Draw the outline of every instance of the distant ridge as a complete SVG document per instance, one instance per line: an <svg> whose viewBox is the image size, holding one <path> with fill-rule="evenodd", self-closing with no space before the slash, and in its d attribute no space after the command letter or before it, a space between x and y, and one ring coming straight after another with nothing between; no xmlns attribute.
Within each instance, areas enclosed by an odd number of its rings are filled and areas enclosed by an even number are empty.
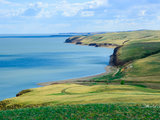
<svg viewBox="0 0 160 120"><path fill-rule="evenodd" d="M61 36L61 34L64 35L88 35L101 34L108 33L106 32L84 32L80 33L76 32L71 32L67 33L59 33Z"/></svg>

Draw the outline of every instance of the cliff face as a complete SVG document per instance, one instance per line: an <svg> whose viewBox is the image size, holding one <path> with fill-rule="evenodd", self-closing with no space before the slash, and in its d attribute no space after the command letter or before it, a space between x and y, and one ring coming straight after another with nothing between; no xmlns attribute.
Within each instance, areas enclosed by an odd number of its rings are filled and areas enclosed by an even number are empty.
<svg viewBox="0 0 160 120"><path fill-rule="evenodd" d="M73 43L77 42L79 37L71 37L67 39L66 39L65 43Z"/></svg>
<svg viewBox="0 0 160 120"><path fill-rule="evenodd" d="M91 46L98 47L115 47L113 55L110 56L110 65L115 66L119 66L120 64L117 58L117 56L118 50L119 50L121 46L117 45L118 44L106 43L87 43L87 44L82 42L82 40L87 36L73 36L75 37L71 37L67 39L66 39L65 43L68 43L79 44Z"/></svg>
<svg viewBox="0 0 160 120"><path fill-rule="evenodd" d="M115 48L113 53L114 54L110 56L110 62L109 62L111 66L120 66L126 63L119 62L121 61L119 60L118 59L118 50L123 46L119 46Z"/></svg>
<svg viewBox="0 0 160 120"><path fill-rule="evenodd" d="M85 36L73 36L75 37L71 37L67 39L66 39L65 43L71 43L76 44L80 44L92 46L99 47L117 47L120 45L109 43L98 43L92 42L94 43L91 42L87 43L83 42L83 39L87 37Z"/></svg>
<svg viewBox="0 0 160 120"><path fill-rule="evenodd" d="M68 37L70 38L66 39L65 43L75 43L73 44L81 43L81 41L86 37L84 36L74 36L72 37Z"/></svg>

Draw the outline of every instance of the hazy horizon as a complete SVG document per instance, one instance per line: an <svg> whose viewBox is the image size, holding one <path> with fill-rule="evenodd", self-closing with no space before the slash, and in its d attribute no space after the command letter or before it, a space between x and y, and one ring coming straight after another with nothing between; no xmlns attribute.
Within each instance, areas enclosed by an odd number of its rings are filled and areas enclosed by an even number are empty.
<svg viewBox="0 0 160 120"><path fill-rule="evenodd" d="M68 34L73 34L71 33L76 34L76 33L79 34L83 33L81 34L85 33L83 34L88 33L106 33L119 32L123 32L138 31L143 31L144 30L153 31L151 30L155 31L152 29L137 29L135 30L126 30L122 31L124 30L120 31L96 31L90 32L92 31L84 32L72 32L74 31L68 32L64 32L50 33L7 33L1 34L0 32L0 35L61 35L65 34L63 35ZM156 31L160 30L160 29L156 29L158 30L154 30Z"/></svg>
<svg viewBox="0 0 160 120"><path fill-rule="evenodd" d="M160 28L160 14L159 10L160 6L160 1L154 0L122 0L81 0L77 1L71 0L54 0L56 1L48 0L30 0L26 1L10 0L0 0L0 34L52 34L56 33L83 32L101 32L123 31L144 29L159 30Z"/></svg>

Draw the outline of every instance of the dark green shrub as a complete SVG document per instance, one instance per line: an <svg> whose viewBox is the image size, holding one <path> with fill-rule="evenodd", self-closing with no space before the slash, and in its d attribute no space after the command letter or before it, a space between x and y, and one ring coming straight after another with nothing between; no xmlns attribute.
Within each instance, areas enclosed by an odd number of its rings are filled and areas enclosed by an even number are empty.
<svg viewBox="0 0 160 120"><path fill-rule="evenodd" d="M124 85L125 83L125 81L123 79L121 82L121 85Z"/></svg>
<svg viewBox="0 0 160 120"><path fill-rule="evenodd" d="M16 93L16 97L20 96L24 94L32 91L33 90L27 89L25 90L23 90L17 94Z"/></svg>

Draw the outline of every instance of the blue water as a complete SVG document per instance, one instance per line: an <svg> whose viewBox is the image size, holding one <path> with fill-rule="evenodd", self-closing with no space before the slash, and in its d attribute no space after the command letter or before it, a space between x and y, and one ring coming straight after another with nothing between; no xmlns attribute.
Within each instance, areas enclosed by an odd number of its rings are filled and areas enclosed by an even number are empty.
<svg viewBox="0 0 160 120"><path fill-rule="evenodd" d="M99 48L86 46L82 46L64 43L67 37L37 37L33 37L5 38L0 38L0 101L7 98L14 97L20 91L24 89L39 87L37 83L45 82L62 80L83 77L103 73L105 70L105 66L108 65L109 60L109 56L113 53L113 49L107 48Z"/></svg>

